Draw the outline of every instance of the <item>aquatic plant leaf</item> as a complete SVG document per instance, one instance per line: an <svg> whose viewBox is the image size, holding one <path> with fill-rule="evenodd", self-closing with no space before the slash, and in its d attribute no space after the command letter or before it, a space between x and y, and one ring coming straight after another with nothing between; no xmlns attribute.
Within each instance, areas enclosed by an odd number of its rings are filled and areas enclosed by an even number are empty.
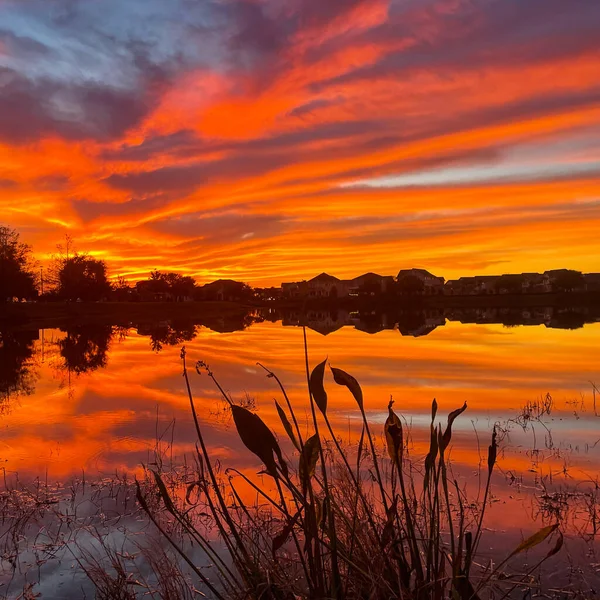
<svg viewBox="0 0 600 600"><path fill-rule="evenodd" d="M354 397L362 412L363 406L363 392L357 380L353 376L338 368L330 367L335 381L339 385L343 385L348 388Z"/></svg>
<svg viewBox="0 0 600 600"><path fill-rule="evenodd" d="M560 551L563 545L564 541L563 534L562 534L559 529L558 534L558 538L555 545L547 554L545 558L547 559L556 554Z"/></svg>
<svg viewBox="0 0 600 600"><path fill-rule="evenodd" d="M235 425L241 440L248 449L260 458L265 465L268 473L274 477L277 477L277 472L274 454L278 457L282 470L287 474L287 466L284 460L279 446L273 434L259 416L240 406L232 404L231 409Z"/></svg>
<svg viewBox="0 0 600 600"><path fill-rule="evenodd" d="M438 454L438 435L432 421L430 428L430 444L429 451L425 459L424 491L428 489L432 472L435 466L435 462Z"/></svg>
<svg viewBox="0 0 600 600"><path fill-rule="evenodd" d="M324 387L324 375L327 358L323 362L318 364L313 370L310 376L309 383L310 391L315 402L323 414L325 414L327 409L327 394Z"/></svg>
<svg viewBox="0 0 600 600"><path fill-rule="evenodd" d="M389 456L394 463L400 463L402 459L403 449L403 431L401 422L399 418L392 409L393 400L388 403L388 416L385 422L384 429L385 437Z"/></svg>
<svg viewBox="0 0 600 600"><path fill-rule="evenodd" d="M397 507L398 497L395 495L392 505L388 508L387 512L387 516L386 523L383 530L381 538L381 543L383 549L391 542L392 542L395 536L395 520L397 516Z"/></svg>
<svg viewBox="0 0 600 600"><path fill-rule="evenodd" d="M272 541L272 551L274 557L275 554L285 543L292 532L295 525L300 515L300 510L293 518L288 520L288 521L280 533L275 536Z"/></svg>
<svg viewBox="0 0 600 600"><path fill-rule="evenodd" d="M488 472L491 476L497 457L497 444L496 440L497 436L496 428L494 426L492 437L492 442L488 449Z"/></svg>
<svg viewBox="0 0 600 600"><path fill-rule="evenodd" d="M321 525L324 517L324 504L321 503L319 499L315 497L314 501L315 513L315 521L317 528Z"/></svg>
<svg viewBox="0 0 600 600"><path fill-rule="evenodd" d="M285 412L276 400L275 402L277 411L281 421L288 436L296 449L300 450L299 444L295 436L290 422Z"/></svg>
<svg viewBox="0 0 600 600"><path fill-rule="evenodd" d="M299 476L304 489L306 489L310 479L314 476L317 462L319 457L320 442L317 434L315 434L307 440L302 449L299 468Z"/></svg>
<svg viewBox="0 0 600 600"><path fill-rule="evenodd" d="M556 524L544 527L534 534L525 540L510 554L509 558L534 547L546 540L557 529L559 525L557 522Z"/></svg>
<svg viewBox="0 0 600 600"><path fill-rule="evenodd" d="M480 600L480 597L477 593L467 576L462 574L453 578L452 598L458 600Z"/></svg>
<svg viewBox="0 0 600 600"><path fill-rule="evenodd" d="M433 423L435 419L437 412L438 407L437 400L434 398L432 402L431 417L432 424L431 422L431 424L433 428Z"/></svg>
<svg viewBox="0 0 600 600"><path fill-rule="evenodd" d="M446 431L445 429L440 446L441 451L445 450L449 444L451 440L452 432L452 425L456 418L461 414L467 409L467 405L466 400L462 407L453 411L448 415Z"/></svg>

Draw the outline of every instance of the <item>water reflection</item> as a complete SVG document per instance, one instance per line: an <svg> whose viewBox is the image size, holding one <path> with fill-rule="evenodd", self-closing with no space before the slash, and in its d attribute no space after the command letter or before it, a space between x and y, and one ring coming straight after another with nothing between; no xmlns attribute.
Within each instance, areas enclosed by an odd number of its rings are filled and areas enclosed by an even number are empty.
<svg viewBox="0 0 600 600"><path fill-rule="evenodd" d="M437 398L442 424L448 412L468 400L468 411L455 422L451 458L455 470L474 490L485 466L487 445L493 426L500 424L502 444L489 523L490 529L513 531L505 548L494 548L504 554L513 548L526 519L547 523L559 518L581 529L589 520L585 509L600 468L600 444L594 391L589 381L600 382L597 352L600 342L600 323L591 309L444 309L357 312L326 308L309 311L257 311L232 319L194 320L176 319L118 327L102 325L68 327L40 332L2 332L0 351L0 388L4 396L22 396L1 419L0 458L8 474L18 472L23 479L47 474L49 480L67 480L84 472L87 480L118 472L139 473L140 465L152 461L158 438L169 443L168 458L177 461L194 453L196 438L181 374L180 346L185 343L190 361L205 360L234 399L251 403L284 445L286 436L272 400L281 392L256 364L258 360L279 375L300 418L303 437L310 428L310 412L307 400L302 333L298 326L306 323L311 365L325 358L356 376L363 388L365 409L375 431L381 431L390 394L406 420L410 454L420 461L428 450L431 399ZM228 409L207 375L192 375L192 387L206 442L222 468L233 467L254 477L262 465L243 447L228 417ZM345 444L355 444L361 432L360 415L348 390L335 385L327 374L328 414L336 433Z"/></svg>
<svg viewBox="0 0 600 600"><path fill-rule="evenodd" d="M133 329L140 336L149 338L149 348L157 354L167 347L181 346L194 340L203 328L220 333L234 333L264 322L281 322L283 327L305 327L325 337L344 328L350 328L369 334L375 334L386 331L396 331L404 337L424 337L443 327L449 322L458 322L463 324L500 325L504 328L523 326L543 326L550 329L579 329L588 324L600 322L600 307L545 307L515 308L497 307L401 309L383 311L366 309L349 311L342 308L324 306L302 310L296 308L256 310L233 316L213 317L209 320L188 318L114 325L93 323L73 325L57 330L65 334L54 342L60 359L53 362L55 370L77 376L107 367L112 339L123 342ZM4 329L0 331L0 398L6 407L10 396L34 394L37 376L34 359L34 343L41 338L38 331ZM45 351L42 330L41 352Z"/></svg>
<svg viewBox="0 0 600 600"><path fill-rule="evenodd" d="M38 331L18 331L0 330L0 413L8 407L11 396L32 394L35 390L36 373L33 360L34 352L34 343L38 338Z"/></svg>
<svg viewBox="0 0 600 600"><path fill-rule="evenodd" d="M64 338L58 341L60 355L63 359L62 368L77 375L89 372L106 366L109 347L114 331L111 325L88 324L90 325L79 325L68 329Z"/></svg>
<svg viewBox="0 0 600 600"><path fill-rule="evenodd" d="M194 339L198 332L199 326L190 320L179 321L178 319L171 321L162 321L158 323L146 324L138 326L137 331L138 335L149 336L151 349L155 352L160 352L165 345L170 346L179 345Z"/></svg>

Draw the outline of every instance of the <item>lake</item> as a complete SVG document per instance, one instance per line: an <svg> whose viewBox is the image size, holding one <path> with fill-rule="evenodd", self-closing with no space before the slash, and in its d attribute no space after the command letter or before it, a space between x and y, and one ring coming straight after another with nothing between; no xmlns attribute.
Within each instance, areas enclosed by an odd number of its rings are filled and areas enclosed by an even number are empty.
<svg viewBox="0 0 600 600"><path fill-rule="evenodd" d="M469 485L476 486L484 469L493 425L497 425L501 449L493 484L488 530L513 534L489 544L489 550L502 551L536 527L561 519L573 540L588 536L593 541L600 516L596 505L600 459L600 422L595 401L600 399L593 382L600 384L600 323L580 322L573 315L521 314L523 325L486 322L500 319L479 312L478 323L433 313L391 318L380 314L359 315L325 310L313 312L306 321L310 367L325 359L355 376L363 388L366 412L374 430L382 431L390 397L410 432L409 451L418 460L427 453L431 402L437 398L441 423L449 412L467 402L467 411L456 420L450 457L454 468ZM299 314L252 313L234 323L216 322L210 327L176 320L128 326L82 325L57 329L2 331L0 350L0 458L6 480L66 482L76 478L94 481L120 474L138 475L159 448L175 465L194 452L195 436L182 375L181 348L185 344L190 365L205 360L228 395L255 410L284 443L285 434L272 399L282 397L276 384L257 363L273 370L282 381L306 431L309 421L303 335ZM196 405L211 452L225 467L233 467L252 475L261 469L259 461L240 443L225 403L210 378L191 369L190 375ZM360 433L360 414L351 395L327 373L328 411L338 437L350 446ZM572 545L573 555L589 551Z"/></svg>

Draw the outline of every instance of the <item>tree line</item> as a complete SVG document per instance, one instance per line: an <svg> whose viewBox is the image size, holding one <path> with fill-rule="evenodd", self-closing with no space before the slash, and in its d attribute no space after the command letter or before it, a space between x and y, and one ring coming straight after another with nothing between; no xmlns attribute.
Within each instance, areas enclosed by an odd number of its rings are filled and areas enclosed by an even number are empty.
<svg viewBox="0 0 600 600"><path fill-rule="evenodd" d="M122 276L110 281L106 262L76 249L73 239L67 235L63 243L58 245L49 265L45 269L34 259L31 246L21 240L21 236L15 229L0 225L0 302L31 300L41 298L46 300L94 302L103 300L126 301L149 299L157 301L208 300L245 300L253 298L253 290L245 284L229 280L198 286L193 277L171 272L155 270L151 272L149 278L132 285Z"/></svg>

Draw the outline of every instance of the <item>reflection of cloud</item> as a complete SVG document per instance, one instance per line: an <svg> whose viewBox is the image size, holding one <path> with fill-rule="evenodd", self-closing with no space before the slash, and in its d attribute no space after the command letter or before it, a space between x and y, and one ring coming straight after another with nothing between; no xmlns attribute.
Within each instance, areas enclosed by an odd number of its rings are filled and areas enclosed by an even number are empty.
<svg viewBox="0 0 600 600"><path fill-rule="evenodd" d="M524 405L549 390L558 404L581 395L597 368L594 358L600 330L596 324L572 332L538 327L506 329L499 325L463 325L452 321L417 342L390 329L371 336L351 328L340 329L325 338L312 330L307 331L311 365L328 356L333 366L345 369L358 379L364 391L366 410L378 424L392 394L396 410L412 422L415 441L426 435L430 403L435 396L440 406L440 418L467 400L469 408L466 418L457 425L457 432L465 431L453 460L477 464L476 440L468 434L472 418L487 432L496 420L511 417ZM195 433L181 374L179 348L166 346L158 357L152 353L148 338L131 332L123 342L112 344L105 367L79 377L61 390L47 363L41 365L35 394L22 399L3 420L5 444L2 451L7 470L19 470L22 476L48 471L50 480L86 470L86 477L97 473L112 474L117 470L135 471L151 454L157 438L175 419L174 456L194 452ZM275 382L256 367L257 360L275 372L286 387L304 432L310 421L303 359L302 330L263 322L243 331L221 334L202 328L196 338L186 343L189 361L206 360L226 391L239 400L247 394L255 399L259 414L284 443L285 434L272 401L280 394ZM215 412L226 407L212 381L204 375L191 374L191 385L206 441L225 466L235 465L258 470L260 464L242 445L230 420L217 420ZM348 390L335 384L327 371L328 411L335 428L346 435L350 421L359 435L359 412ZM588 422L584 418L569 426L572 410L568 405L557 421L555 443L575 429L581 437L596 442Z"/></svg>

